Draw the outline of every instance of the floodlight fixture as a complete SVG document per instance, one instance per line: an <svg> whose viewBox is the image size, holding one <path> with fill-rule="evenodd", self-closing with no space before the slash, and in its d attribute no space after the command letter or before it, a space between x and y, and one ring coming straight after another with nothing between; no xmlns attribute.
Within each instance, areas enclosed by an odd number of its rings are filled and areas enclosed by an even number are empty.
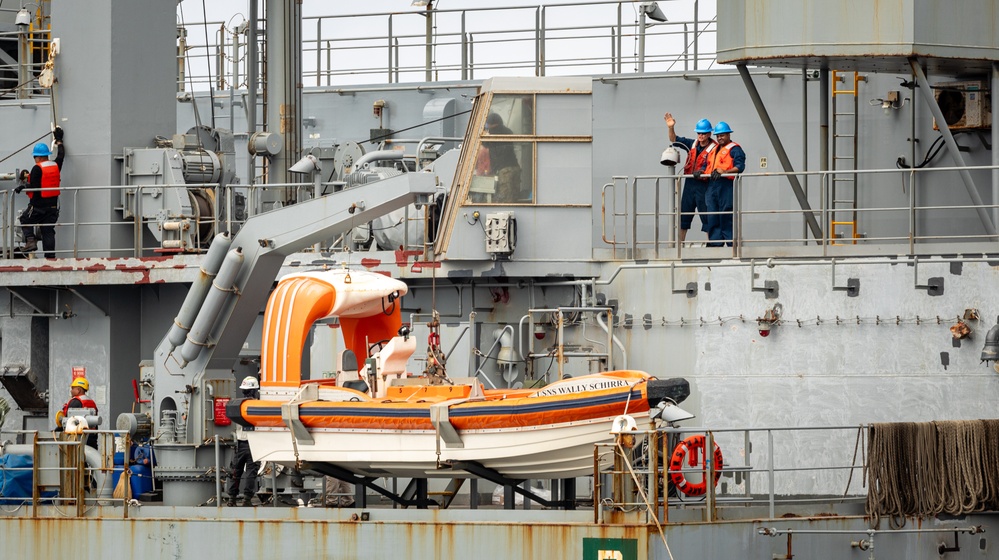
<svg viewBox="0 0 999 560"><path fill-rule="evenodd" d="M640 6L641 13L645 14L651 20L662 23L668 20L656 2L643 2Z"/></svg>

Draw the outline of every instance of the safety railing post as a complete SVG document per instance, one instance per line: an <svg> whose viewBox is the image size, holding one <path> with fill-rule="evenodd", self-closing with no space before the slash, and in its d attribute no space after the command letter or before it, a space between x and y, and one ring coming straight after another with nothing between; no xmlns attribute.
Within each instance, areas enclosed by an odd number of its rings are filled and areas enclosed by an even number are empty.
<svg viewBox="0 0 999 560"><path fill-rule="evenodd" d="M769 515L769 519L775 519L775 499L774 446L773 430L767 430L768 446L768 459L767 472L769 485L768 492Z"/></svg>
<svg viewBox="0 0 999 560"><path fill-rule="evenodd" d="M39 468L38 432L34 432L32 442L32 497L31 518L37 518L38 514L38 509L40 498L39 482L41 479Z"/></svg>
<svg viewBox="0 0 999 560"><path fill-rule="evenodd" d="M393 80L395 73L395 69L398 62L394 57L394 45L395 41L393 27L393 15L389 15L387 23L387 47L388 65L387 63L388 82L391 83L398 80Z"/></svg>
<svg viewBox="0 0 999 560"><path fill-rule="evenodd" d="M693 70L698 70L699 48L699 40L700 30L698 16L698 0L694 0L693 17L693 31L694 35L693 42Z"/></svg>
<svg viewBox="0 0 999 560"><path fill-rule="evenodd" d="M733 212L733 250L736 258L741 257L742 253L743 239L743 233L742 183L742 179L741 175L736 175L733 184L734 193Z"/></svg>
<svg viewBox="0 0 999 560"><path fill-rule="evenodd" d="M142 214L142 185L135 185L134 224L134 241L133 256L138 257L142 256L143 219Z"/></svg>
<svg viewBox="0 0 999 560"><path fill-rule="evenodd" d="M461 25L461 42L460 46L461 50L461 80L468 80L468 39L466 31L466 11L462 10L460 19Z"/></svg>

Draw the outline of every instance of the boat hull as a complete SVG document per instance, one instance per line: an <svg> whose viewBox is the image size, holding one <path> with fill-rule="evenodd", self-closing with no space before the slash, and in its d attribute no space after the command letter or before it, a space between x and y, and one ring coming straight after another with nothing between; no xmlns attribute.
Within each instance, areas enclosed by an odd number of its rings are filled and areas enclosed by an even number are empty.
<svg viewBox="0 0 999 560"><path fill-rule="evenodd" d="M595 457L594 444L614 441L610 432L615 416L587 420L527 427L461 431L462 447L450 447L439 439L434 430L340 430L329 429L311 430L314 445L297 444L297 457L289 431L276 428L262 428L255 431L250 439L252 453L255 459L294 465L296 458L306 463L323 463L330 464L363 476L396 476L420 478L469 476L467 472L450 468L452 462L473 462L513 479L550 479L592 475L597 461L604 467L610 459L610 453L601 453ZM652 428L647 414L633 415L639 430Z"/></svg>

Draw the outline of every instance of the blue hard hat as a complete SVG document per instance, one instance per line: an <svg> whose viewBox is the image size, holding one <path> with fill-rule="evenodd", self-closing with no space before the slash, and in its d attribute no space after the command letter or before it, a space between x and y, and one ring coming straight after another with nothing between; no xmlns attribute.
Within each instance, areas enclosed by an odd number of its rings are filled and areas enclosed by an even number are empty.
<svg viewBox="0 0 999 560"><path fill-rule="evenodd" d="M52 154L47 144L43 143L37 143L34 147L32 153L32 157L48 157Z"/></svg>
<svg viewBox="0 0 999 560"><path fill-rule="evenodd" d="M730 126L724 121L719 121L713 130L713 133L717 135L718 134L729 133L733 132Z"/></svg>
<svg viewBox="0 0 999 560"><path fill-rule="evenodd" d="M702 119L697 122L695 129L695 133L712 133L712 126L711 122L707 119Z"/></svg>

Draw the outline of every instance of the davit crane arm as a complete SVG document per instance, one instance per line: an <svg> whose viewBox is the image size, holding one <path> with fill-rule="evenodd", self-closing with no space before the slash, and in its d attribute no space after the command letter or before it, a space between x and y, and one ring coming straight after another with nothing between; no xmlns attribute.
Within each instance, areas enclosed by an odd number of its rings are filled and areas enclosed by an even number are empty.
<svg viewBox="0 0 999 560"><path fill-rule="evenodd" d="M159 425L165 411L175 411L187 428L176 430L176 443L200 443L213 436L209 406L194 406L195 402L210 403L215 382L231 382L231 369L259 313L264 306L274 281L286 257L308 246L337 236L353 227L413 203L428 203L435 193L438 180L435 173L419 172L400 175L259 215L249 219L233 240L222 234L216 238L174 324L155 350L151 372L146 368L142 379L153 383L152 422Z"/></svg>

